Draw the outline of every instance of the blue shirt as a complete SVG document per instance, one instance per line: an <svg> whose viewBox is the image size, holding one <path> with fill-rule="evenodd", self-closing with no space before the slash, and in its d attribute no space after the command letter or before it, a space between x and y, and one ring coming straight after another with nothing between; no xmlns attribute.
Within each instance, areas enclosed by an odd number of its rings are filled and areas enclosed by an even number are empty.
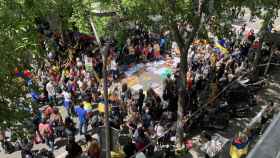
<svg viewBox="0 0 280 158"><path fill-rule="evenodd" d="M35 91L31 91L32 102L33 101L34 102L38 101L39 97L39 96Z"/></svg>
<svg viewBox="0 0 280 158"><path fill-rule="evenodd" d="M165 44L165 38L161 38L160 41L160 47L163 48Z"/></svg>
<svg viewBox="0 0 280 158"><path fill-rule="evenodd" d="M30 78L27 82L28 87L29 86L32 86L33 84L31 79Z"/></svg>
<svg viewBox="0 0 280 158"><path fill-rule="evenodd" d="M87 114L86 110L82 108L79 106L75 108L75 111L78 116L80 123L82 123L86 122L86 114Z"/></svg>

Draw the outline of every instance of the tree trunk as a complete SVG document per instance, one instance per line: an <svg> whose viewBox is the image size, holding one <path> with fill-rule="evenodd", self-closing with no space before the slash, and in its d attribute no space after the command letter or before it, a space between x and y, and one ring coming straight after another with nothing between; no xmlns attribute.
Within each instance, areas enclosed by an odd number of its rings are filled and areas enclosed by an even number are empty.
<svg viewBox="0 0 280 158"><path fill-rule="evenodd" d="M200 22L200 17L196 18L193 26L193 30L185 41L183 39L176 24L175 23L172 27L172 31L174 32L175 40L178 44L181 53L180 60L180 68L179 72L180 72L179 82L180 86L179 85L178 104L177 119L176 138L176 143L177 147L182 145L184 129L183 131L183 124L184 108L190 105L186 105L189 103L187 100L186 94L188 93L186 89L186 73L188 69L188 64L187 59L188 55L188 51L196 35L199 28Z"/></svg>
<svg viewBox="0 0 280 158"><path fill-rule="evenodd" d="M274 53L274 44L270 50L271 52L269 53L271 53L268 60L266 67L265 66L264 76L266 76L269 70L270 65L272 58L272 57Z"/></svg>
<svg viewBox="0 0 280 158"><path fill-rule="evenodd" d="M183 140L183 120L184 112L183 108L186 104L186 85L185 74L187 70L187 65L188 67L187 60L188 53L187 51L189 47L189 45L186 45L185 47L183 39L180 34L180 33L176 24L172 26L173 33L174 31L175 40L178 44L181 53L180 60L180 74L179 81L180 87L179 85L178 102L177 119L176 138L176 144L179 148L180 147Z"/></svg>
<svg viewBox="0 0 280 158"><path fill-rule="evenodd" d="M253 68L253 77L256 78L257 78L259 74L258 74L259 72L257 68L257 64L258 65L261 58L261 51L263 42L269 39L269 36L271 33L267 31L267 29L269 25L269 21L271 20L272 16L267 16L263 23L263 24L259 32L260 36L259 34L260 39L259 37L260 41L259 39L260 46L256 52L255 57L254 55Z"/></svg>
<svg viewBox="0 0 280 158"><path fill-rule="evenodd" d="M179 148L183 147L182 146L183 137L184 131L183 126L184 108L187 107L189 102L187 100L186 93L187 95L186 84L186 74L188 67L187 56L188 58L188 51L194 39L195 38L200 27L201 22L202 18L202 7L203 0L193 0L193 5L199 5L193 8L197 8L194 11L194 16L192 20L192 25L193 29L192 30L185 41L183 37L179 30L176 22L173 22L171 28L174 34L175 40L177 43L179 47L181 53L180 60L180 68L179 72L180 72L179 82L180 86L179 85L178 103L177 118L176 139L176 146Z"/></svg>

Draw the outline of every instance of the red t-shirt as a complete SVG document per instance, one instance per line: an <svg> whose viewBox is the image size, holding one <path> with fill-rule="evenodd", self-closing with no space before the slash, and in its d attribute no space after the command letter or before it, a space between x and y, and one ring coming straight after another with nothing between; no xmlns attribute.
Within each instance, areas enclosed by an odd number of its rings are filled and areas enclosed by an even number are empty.
<svg viewBox="0 0 280 158"><path fill-rule="evenodd" d="M148 56L149 53L148 48L144 48L143 50L143 54L146 56Z"/></svg>
<svg viewBox="0 0 280 158"><path fill-rule="evenodd" d="M260 48L260 43L261 42L257 41L253 43L252 48L256 49Z"/></svg>
<svg viewBox="0 0 280 158"><path fill-rule="evenodd" d="M187 89L190 90L192 89L192 80L193 79L189 78L187 80Z"/></svg>

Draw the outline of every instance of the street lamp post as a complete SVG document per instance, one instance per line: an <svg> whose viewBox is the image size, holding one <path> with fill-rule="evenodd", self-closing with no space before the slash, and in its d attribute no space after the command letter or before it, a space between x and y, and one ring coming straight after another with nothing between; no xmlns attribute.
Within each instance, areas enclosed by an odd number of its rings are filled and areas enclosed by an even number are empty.
<svg viewBox="0 0 280 158"><path fill-rule="evenodd" d="M106 158L110 158L111 157L110 152L110 134L109 117L109 113L108 96L107 78L107 58L109 46L109 43L105 43L105 44L101 49L102 56L103 60L103 71L102 69L103 77L103 93L105 109L105 118L104 122L105 128L105 140L106 154Z"/></svg>
<svg viewBox="0 0 280 158"><path fill-rule="evenodd" d="M110 146L110 134L109 117L109 113L108 96L107 77L107 60L108 52L110 44L107 41L103 46L100 40L94 25L91 14L89 14L89 21L96 38L97 43L100 49L101 55L102 53L103 65L102 71L103 81L103 92L105 111L104 125L105 127L105 142L106 158L111 158L111 156L110 151L111 153ZM98 78L98 75L94 72Z"/></svg>

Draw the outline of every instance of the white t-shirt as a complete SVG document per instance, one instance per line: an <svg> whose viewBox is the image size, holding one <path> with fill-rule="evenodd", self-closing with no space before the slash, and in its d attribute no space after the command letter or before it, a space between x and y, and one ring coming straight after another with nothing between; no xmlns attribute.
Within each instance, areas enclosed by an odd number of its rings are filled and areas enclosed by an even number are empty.
<svg viewBox="0 0 280 158"><path fill-rule="evenodd" d="M77 83L80 89L83 85L83 82L79 79L77 82Z"/></svg>
<svg viewBox="0 0 280 158"><path fill-rule="evenodd" d="M111 70L117 70L117 64L115 60L112 60L111 63Z"/></svg>
<svg viewBox="0 0 280 158"><path fill-rule="evenodd" d="M68 91L63 91L64 100L67 101L69 101L70 103L71 99L71 93L67 92Z"/></svg>
<svg viewBox="0 0 280 158"><path fill-rule="evenodd" d="M178 46L176 42L172 42L172 49L176 49Z"/></svg>
<svg viewBox="0 0 280 158"><path fill-rule="evenodd" d="M204 58L205 61L208 61L209 60L211 55L210 54L209 52L206 52Z"/></svg>
<svg viewBox="0 0 280 158"><path fill-rule="evenodd" d="M79 67L79 68L83 66L83 63L80 61L77 62L77 67Z"/></svg>
<svg viewBox="0 0 280 158"><path fill-rule="evenodd" d="M209 65L206 65L203 69L203 76L205 76L206 77L209 73L210 69Z"/></svg>
<svg viewBox="0 0 280 158"><path fill-rule="evenodd" d="M199 81L201 76L203 76L198 72L196 72L195 78L195 82L198 82Z"/></svg>
<svg viewBox="0 0 280 158"><path fill-rule="evenodd" d="M146 158L145 154L143 152L139 152L136 154L136 158Z"/></svg>
<svg viewBox="0 0 280 158"><path fill-rule="evenodd" d="M164 136L164 129L161 125L157 125L155 131L156 129L156 133L158 137L160 137Z"/></svg>
<svg viewBox="0 0 280 158"><path fill-rule="evenodd" d="M92 134L92 138L97 140L97 143L100 144L100 136L98 134L94 134L93 136Z"/></svg>
<svg viewBox="0 0 280 158"><path fill-rule="evenodd" d="M54 85L50 82L48 82L46 86L46 90L47 90L49 96L54 96L55 94L55 89Z"/></svg>

